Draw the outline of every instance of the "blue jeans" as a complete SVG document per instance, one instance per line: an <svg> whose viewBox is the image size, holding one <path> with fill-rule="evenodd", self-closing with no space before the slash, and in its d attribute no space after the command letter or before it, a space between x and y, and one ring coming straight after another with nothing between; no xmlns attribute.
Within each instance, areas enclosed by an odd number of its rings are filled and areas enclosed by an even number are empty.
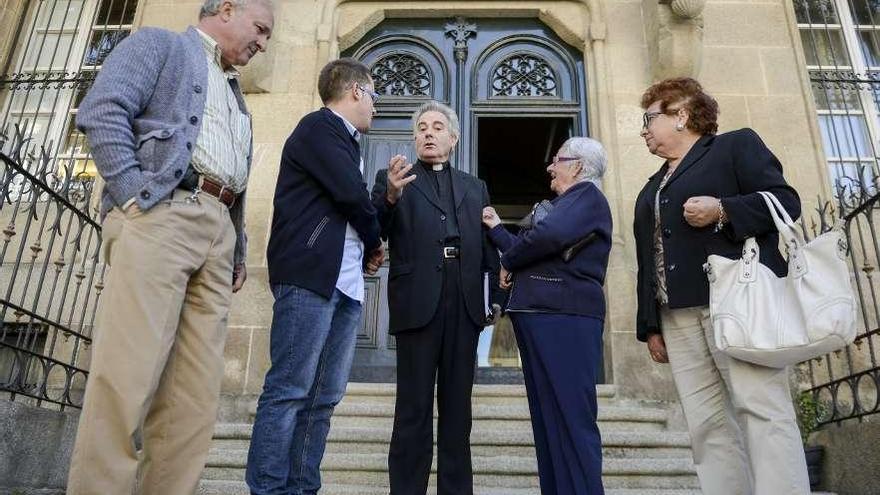
<svg viewBox="0 0 880 495"><path fill-rule="evenodd" d="M297 495L316 494L320 488L320 468L333 409L343 397L353 359L357 330L362 314L362 305L336 289L329 300L300 286L279 284L271 287L275 299L270 340L271 367L266 374L263 391L259 399L247 463L246 480L253 495Z"/></svg>

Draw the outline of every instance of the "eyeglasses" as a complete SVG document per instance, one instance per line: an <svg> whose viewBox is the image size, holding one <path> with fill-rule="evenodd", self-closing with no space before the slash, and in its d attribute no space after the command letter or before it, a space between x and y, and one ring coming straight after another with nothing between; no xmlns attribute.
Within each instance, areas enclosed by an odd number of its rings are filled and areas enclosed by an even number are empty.
<svg viewBox="0 0 880 495"><path fill-rule="evenodd" d="M579 159L581 158L577 157L555 156L551 161L547 163L547 167L548 166L561 162L576 161L581 160Z"/></svg>
<svg viewBox="0 0 880 495"><path fill-rule="evenodd" d="M360 84L356 84L356 87L362 91L366 94L370 96L371 99L373 104L375 104L379 101L380 95L376 92L368 89Z"/></svg>
<svg viewBox="0 0 880 495"><path fill-rule="evenodd" d="M654 112L645 112L643 115L643 124L642 128L647 129L650 124L657 116L662 115L672 115L678 112L681 108L674 108L676 109L669 108L664 112L660 111Z"/></svg>

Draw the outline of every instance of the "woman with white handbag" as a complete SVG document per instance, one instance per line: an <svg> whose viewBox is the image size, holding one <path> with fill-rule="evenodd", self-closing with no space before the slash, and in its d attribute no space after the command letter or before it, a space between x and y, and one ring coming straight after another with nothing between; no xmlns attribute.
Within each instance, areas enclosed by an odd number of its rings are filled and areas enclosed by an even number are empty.
<svg viewBox="0 0 880 495"><path fill-rule="evenodd" d="M718 103L692 78L675 78L653 84L642 96L641 105L645 110L641 134L650 152L665 160L659 171L650 177L636 200L634 226L638 267L638 298L637 339L646 342L651 358L658 363L669 363L691 436L694 461L703 492L707 495L802 495L810 492L804 455L790 395L787 371L731 358L717 349L709 308L709 285L703 266L709 254L739 259L746 239L754 237L758 261L779 277L786 276L786 263L778 249L778 231L760 191L771 192L791 218L800 217L800 202L796 191L785 182L780 163L752 129L744 129L717 135Z"/></svg>

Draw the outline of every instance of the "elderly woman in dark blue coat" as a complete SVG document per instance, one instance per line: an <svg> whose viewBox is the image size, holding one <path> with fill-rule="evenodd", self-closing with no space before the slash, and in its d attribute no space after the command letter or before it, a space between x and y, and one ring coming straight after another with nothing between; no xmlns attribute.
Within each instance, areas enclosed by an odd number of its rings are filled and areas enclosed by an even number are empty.
<svg viewBox="0 0 880 495"><path fill-rule="evenodd" d="M603 287L611 243L612 221L607 200L595 184L606 168L606 155L600 143L588 138L575 137L566 141L548 167L551 189L557 194L544 217L516 236L506 231L493 207L484 208L483 219L493 242L502 252L501 285L511 291L507 309L512 321L521 355L535 441L542 495L594 495L603 493L601 474L601 441L597 421L596 376L601 362L602 334L606 308Z"/></svg>

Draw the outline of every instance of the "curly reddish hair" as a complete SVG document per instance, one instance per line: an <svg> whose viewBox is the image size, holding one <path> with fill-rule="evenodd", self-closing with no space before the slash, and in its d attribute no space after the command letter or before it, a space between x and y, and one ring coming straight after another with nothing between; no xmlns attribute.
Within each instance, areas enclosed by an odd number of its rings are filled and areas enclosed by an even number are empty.
<svg viewBox="0 0 880 495"><path fill-rule="evenodd" d="M641 97L641 108L646 109L655 102L660 101L660 111L667 113L671 106L674 111L684 107L688 112L689 117L686 126L690 130L701 135L713 135L717 133L718 126L717 121L719 110L717 101L704 91L702 86L697 80L687 77L665 79L650 86Z"/></svg>

